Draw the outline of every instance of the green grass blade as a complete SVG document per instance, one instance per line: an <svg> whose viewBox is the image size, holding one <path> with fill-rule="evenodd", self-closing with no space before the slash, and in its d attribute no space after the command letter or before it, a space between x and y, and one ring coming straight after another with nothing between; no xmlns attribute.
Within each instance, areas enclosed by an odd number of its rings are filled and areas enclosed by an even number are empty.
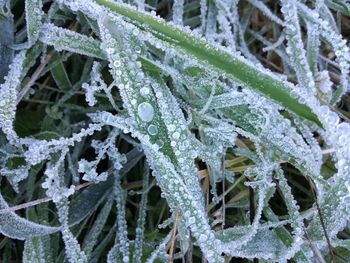
<svg viewBox="0 0 350 263"><path fill-rule="evenodd" d="M101 52L100 46L100 42L96 40L91 37L86 36L73 31L58 27L52 24L47 23L42 26L40 33L39 40L48 45L54 46L57 51L65 50L83 55L104 59L107 57Z"/></svg>
<svg viewBox="0 0 350 263"><path fill-rule="evenodd" d="M14 25L13 16L10 10L10 1L6 1L1 4L0 2L0 26L2 30L0 32L0 84L2 84L11 63L14 55L14 50L10 48L14 41Z"/></svg>
<svg viewBox="0 0 350 263"><path fill-rule="evenodd" d="M59 89L66 91L70 90L72 87L72 85L67 72L62 62L59 62L56 66L51 69L51 73ZM60 60L61 58L62 57L57 54L56 53L55 58Z"/></svg>
<svg viewBox="0 0 350 263"><path fill-rule="evenodd" d="M262 93L280 104L286 108L303 117L320 124L319 120L309 107L299 102L297 98L293 97L290 92L292 84L281 80L268 73L257 68L241 57L233 55L218 47L213 46L204 40L180 29L179 28L151 15L131 8L125 5L105 0L96 0L97 3L112 10L113 11L143 25L148 27L158 37L185 51L197 59L220 71L238 82Z"/></svg>

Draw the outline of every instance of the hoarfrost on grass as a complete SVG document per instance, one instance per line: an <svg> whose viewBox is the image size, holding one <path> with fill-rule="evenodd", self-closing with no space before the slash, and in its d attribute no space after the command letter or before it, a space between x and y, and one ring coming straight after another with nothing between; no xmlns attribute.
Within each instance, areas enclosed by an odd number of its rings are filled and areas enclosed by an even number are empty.
<svg viewBox="0 0 350 263"><path fill-rule="evenodd" d="M336 105L348 90L349 48L332 15L330 1L316 1L314 6L301 1L284 0L274 3L270 1L201 1L197 3L175 0L166 21L152 11L164 8L142 0L126 4L121 1L97 0L93 1L59 0L50 7L46 17L41 0L25 0L25 29L16 36L23 43L12 46L19 50L8 67L8 73L0 87L0 165L0 173L17 193L26 192L28 200L38 193L32 189L23 190L25 185L40 185L39 193L45 195L56 204L58 217L52 221L55 227L39 224L16 215L1 195L0 232L10 238L25 239L23 259L28 262L39 256L51 258L42 236L60 231L65 245L65 253L69 262L86 262L96 260L109 243L107 262L153 262L157 259L165 261L180 254L171 255L172 238L178 230L178 242L173 243L184 254L191 248L201 252L208 262L224 262L224 256L284 262L291 259L297 262L321 260L330 248L346 247L337 236L349 223L350 126ZM169 208L170 219L161 225L170 232L154 239L148 231L152 222L151 196L155 183L160 188L163 203ZM45 119L39 131L25 136L16 122L22 108L31 110L41 103L54 120ZM86 186L94 190L81 206L91 206L85 214L97 214L96 219L83 221L80 231L70 227L70 206L85 195L77 193ZM274 195L285 203L283 220L274 214L270 204ZM305 209L295 193L294 185L302 189L314 204ZM27 84L26 71L36 92L27 94L17 108L21 88ZM130 221L129 203L134 204L135 192L139 197L137 224ZM289 169L306 179L313 189L305 188L289 178ZM123 154L130 146L146 159L142 165ZM48 72L52 72L58 89L40 80ZM77 83L68 91L60 88L58 77L67 82L73 80ZM81 246L78 241L86 222L93 222ZM135 183L133 175L123 173L139 166L143 169ZM324 44L333 50L335 61L324 57ZM101 237L110 219L115 222L110 234ZM260 19L272 23L256 30L255 22ZM230 221L230 208L238 209L240 216ZM30 71L40 53L44 53L36 70ZM139 183L143 189L136 192L127 188ZM45 211L43 216L33 216L45 222L50 218ZM83 66L70 72L70 63ZM73 20L79 21L64 28L65 22ZM5 4L0 1L1 19ZM51 92L49 96L40 97L46 90ZM51 52L48 61L44 60L46 52ZM108 241L114 232L114 241ZM156 178L150 182L149 174ZM228 196L234 198L226 204ZM32 217L32 209L26 215Z"/></svg>

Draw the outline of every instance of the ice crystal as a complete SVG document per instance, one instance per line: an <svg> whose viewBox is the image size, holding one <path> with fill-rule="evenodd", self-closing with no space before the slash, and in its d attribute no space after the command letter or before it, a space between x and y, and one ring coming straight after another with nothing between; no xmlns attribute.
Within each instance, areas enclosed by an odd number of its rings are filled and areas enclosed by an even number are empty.
<svg viewBox="0 0 350 263"><path fill-rule="evenodd" d="M83 177L84 180L94 182L99 182L107 180L108 173L106 172L99 174L96 171L98 163L107 156L113 161L113 166L115 170L121 170L122 166L126 161L125 155L120 154L114 146L116 137L118 136L118 132L116 129L114 132L110 133L109 137L103 142L94 140L92 141L92 145L96 152L97 158L93 161L88 161L82 158L78 163L78 171L84 174Z"/></svg>

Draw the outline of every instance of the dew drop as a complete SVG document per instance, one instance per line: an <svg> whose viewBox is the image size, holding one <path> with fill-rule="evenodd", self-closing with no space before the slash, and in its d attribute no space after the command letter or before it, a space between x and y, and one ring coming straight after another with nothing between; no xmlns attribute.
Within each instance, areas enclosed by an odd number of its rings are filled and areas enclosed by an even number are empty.
<svg viewBox="0 0 350 263"><path fill-rule="evenodd" d="M142 102L138 107L138 114L142 121L147 122L153 121L152 120L154 116L154 110L152 106L152 105L147 102Z"/></svg>
<svg viewBox="0 0 350 263"><path fill-rule="evenodd" d="M158 133L158 129L155 125L151 124L152 125L149 125L147 130L149 134L154 135L156 135Z"/></svg>

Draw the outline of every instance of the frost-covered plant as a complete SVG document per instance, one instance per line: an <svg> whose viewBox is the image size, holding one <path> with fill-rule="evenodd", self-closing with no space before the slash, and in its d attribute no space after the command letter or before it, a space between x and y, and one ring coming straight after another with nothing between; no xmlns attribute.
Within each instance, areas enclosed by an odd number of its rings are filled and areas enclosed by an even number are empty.
<svg viewBox="0 0 350 263"><path fill-rule="evenodd" d="M350 6L346 1L315 1L283 0L279 1L237 0L192 1L34 0L17 1L0 0L0 24L4 29L0 34L0 164L1 186L0 205L0 233L7 237L0 242L1 260L9 261L22 252L22 262L171 262L175 260L218 262L235 262L236 258L267 262L346 262L350 255L349 237L350 203L350 134L348 97L349 47L345 37L348 33ZM16 246L16 240L24 240L24 245ZM17 214L19 209L25 209L25 213Z"/></svg>

